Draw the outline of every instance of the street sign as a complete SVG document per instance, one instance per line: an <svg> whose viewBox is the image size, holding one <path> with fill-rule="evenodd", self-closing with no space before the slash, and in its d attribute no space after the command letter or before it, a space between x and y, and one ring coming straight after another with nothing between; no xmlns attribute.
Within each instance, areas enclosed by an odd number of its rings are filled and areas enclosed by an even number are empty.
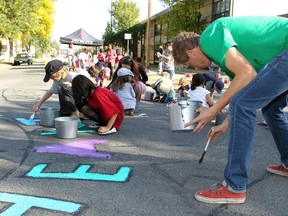
<svg viewBox="0 0 288 216"><path fill-rule="evenodd" d="M124 39L130 40L131 38L131 33L125 33L124 35Z"/></svg>
<svg viewBox="0 0 288 216"><path fill-rule="evenodd" d="M131 33L125 33L124 35L124 39L128 40L127 41L127 53L129 56L129 41L131 38Z"/></svg>

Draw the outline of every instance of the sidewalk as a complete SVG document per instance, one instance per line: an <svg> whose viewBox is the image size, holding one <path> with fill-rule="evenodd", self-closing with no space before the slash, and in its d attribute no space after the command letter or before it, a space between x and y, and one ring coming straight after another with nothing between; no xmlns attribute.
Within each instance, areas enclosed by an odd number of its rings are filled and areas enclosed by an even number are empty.
<svg viewBox="0 0 288 216"><path fill-rule="evenodd" d="M180 78L184 77L186 75L184 74L199 73L210 73L209 69L205 70L196 70L191 68L179 67L181 66L177 67L176 68L175 73L173 77L173 82L175 90L176 89L178 89L179 85L178 85ZM160 76L158 73L158 69L156 65L151 65L149 69L148 76L149 78L147 83L152 83L156 81ZM224 74L226 73L222 73L222 76L228 78L226 79L230 79ZM225 84L225 88L227 88L229 85L230 84Z"/></svg>
<svg viewBox="0 0 288 216"><path fill-rule="evenodd" d="M175 88L178 88L179 79L183 77L186 73L195 73L199 72L201 73L205 72L209 72L209 70L205 70L197 71L195 69L189 68L189 69L184 68L182 69L176 69L173 78L173 83L175 86ZM151 65L149 69L148 76L149 78L148 83L152 83L156 81L160 76L158 73L158 66L156 65Z"/></svg>

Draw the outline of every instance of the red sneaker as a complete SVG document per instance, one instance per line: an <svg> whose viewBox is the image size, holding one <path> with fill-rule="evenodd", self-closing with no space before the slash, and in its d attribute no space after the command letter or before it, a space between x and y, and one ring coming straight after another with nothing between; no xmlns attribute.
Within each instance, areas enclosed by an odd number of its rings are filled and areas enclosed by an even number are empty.
<svg viewBox="0 0 288 216"><path fill-rule="evenodd" d="M279 175L288 177L288 169L286 168L282 165L271 165L267 167L267 171L271 173Z"/></svg>
<svg viewBox="0 0 288 216"><path fill-rule="evenodd" d="M240 193L235 193L230 191L221 183L220 183L213 186L212 189L209 189L196 192L195 197L197 200L202 202L209 203L219 204L238 203L244 203L246 198L246 192Z"/></svg>

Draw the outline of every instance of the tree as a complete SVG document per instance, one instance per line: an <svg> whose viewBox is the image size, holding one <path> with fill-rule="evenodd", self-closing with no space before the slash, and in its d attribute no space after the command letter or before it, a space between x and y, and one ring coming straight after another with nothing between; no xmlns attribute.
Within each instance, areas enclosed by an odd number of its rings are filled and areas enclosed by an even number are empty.
<svg viewBox="0 0 288 216"><path fill-rule="evenodd" d="M139 8L136 4L135 2L122 0L116 0L112 2L112 7L111 11L113 19L112 24L112 28L113 32L120 32L129 28L133 26L139 22L140 9Z"/></svg>
<svg viewBox="0 0 288 216"><path fill-rule="evenodd" d="M102 40L105 41L105 44L109 44L113 43L113 41L115 33L113 32L111 23L108 21L106 26L105 31L102 37Z"/></svg>
<svg viewBox="0 0 288 216"><path fill-rule="evenodd" d="M41 44L46 49L49 45L49 38L51 34L52 30L53 20L52 16L54 11L53 3L58 0L0 0L0 37L9 38L10 46L13 46L13 40L17 40L21 39L23 47L29 48L31 44Z"/></svg>
<svg viewBox="0 0 288 216"><path fill-rule="evenodd" d="M49 48L50 42L50 36L52 32L52 28L53 24L52 14L54 13L54 9L52 3L56 1L46 0L36 0L33 5L34 9L34 10L30 12L30 22L25 24L25 30L23 31L27 32L21 36L22 45L26 47L26 49L29 49L32 44L39 44L42 52Z"/></svg>
<svg viewBox="0 0 288 216"><path fill-rule="evenodd" d="M9 0L11 1L0 0L0 30L0 34L2 37L15 39L20 37L23 29L22 28L25 24L25 23L29 22L29 13L26 9L28 6L28 1L22 0Z"/></svg>
<svg viewBox="0 0 288 216"><path fill-rule="evenodd" d="M180 31L193 31L197 33L201 33L204 29L206 25L206 19L201 19L202 15L199 9L204 5L204 0L160 0L164 3L171 7L172 10L161 18L159 22L163 27L162 35L166 35L169 39L178 34Z"/></svg>
<svg viewBox="0 0 288 216"><path fill-rule="evenodd" d="M112 2L112 14L113 20L112 25L114 32L119 32L125 30L139 22L140 9L139 8L136 4L135 2L122 0L117 0Z"/></svg>
<svg viewBox="0 0 288 216"><path fill-rule="evenodd" d="M106 27L105 32L102 38L104 40L104 44L109 44L109 43L117 45L124 46L124 31L126 31L130 28L138 23L139 21L140 10L138 6L134 2L127 0L129 1L121 0L116 0L112 2L112 6L110 12L112 16L113 21L109 22L108 22Z"/></svg>

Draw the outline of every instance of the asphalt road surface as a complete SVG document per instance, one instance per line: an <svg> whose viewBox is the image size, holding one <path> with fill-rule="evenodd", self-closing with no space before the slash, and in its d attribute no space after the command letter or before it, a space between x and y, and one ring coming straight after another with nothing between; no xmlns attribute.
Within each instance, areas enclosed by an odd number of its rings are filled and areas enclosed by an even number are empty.
<svg viewBox="0 0 288 216"><path fill-rule="evenodd" d="M184 216L192 215L205 216L251 215L255 216L287 215L288 179L267 173L266 166L272 163L279 163L279 156L269 130L256 124L254 150L250 164L248 196L245 204L235 205L216 205L200 203L194 199L194 193L201 189L205 189L222 180L224 167L226 163L227 141L227 134L221 137L209 147L202 163L198 163L207 141L206 133L216 123L212 122L199 133L192 133L191 131L171 132L169 126L169 113L166 104L155 103L147 101L141 101L141 111L134 117L125 117L122 127L118 133L104 137L92 132L79 133L76 139L58 139L55 134L41 135L42 133L56 131L51 128L39 125L39 112L35 115L36 124L31 126L18 122L15 118L29 119L33 106L50 86L51 82L46 83L42 82L44 75L44 64L36 63L32 65L10 66L0 65L0 88L1 92L0 103L0 215L19 216L17 215L37 216L41 215L50 216L76 215L91 216ZM58 108L58 96L54 96L42 106ZM81 130L89 130L93 122L83 121L84 126ZM259 111L257 118L262 119Z"/></svg>

